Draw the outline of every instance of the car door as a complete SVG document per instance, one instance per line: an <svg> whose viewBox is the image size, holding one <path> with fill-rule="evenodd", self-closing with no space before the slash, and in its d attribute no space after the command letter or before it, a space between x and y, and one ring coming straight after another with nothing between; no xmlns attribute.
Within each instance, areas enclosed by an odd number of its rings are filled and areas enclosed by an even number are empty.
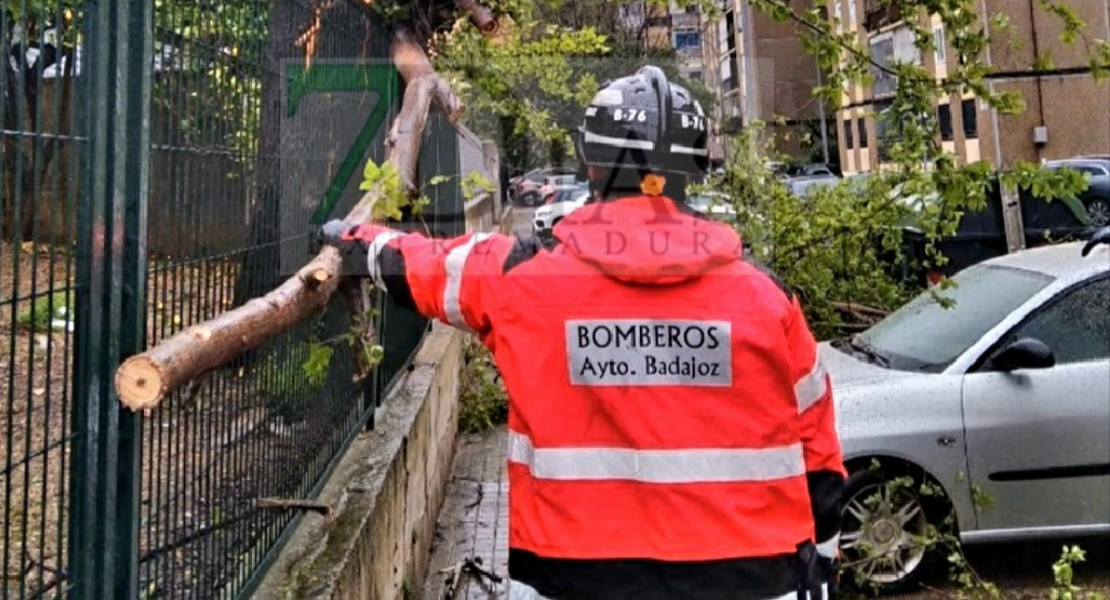
<svg viewBox="0 0 1110 600"><path fill-rule="evenodd" d="M964 376L963 402L970 481L984 493L990 505L978 512L978 528L984 532L1033 527L1039 528L1109 526L1110 520L1110 278L1103 276L1071 288L1037 310L1012 329L979 361L982 366ZM1022 337L1033 337L1045 343L1055 353L1055 367L1038 369L1018 369L1008 373L992 369L987 359L991 353Z"/></svg>

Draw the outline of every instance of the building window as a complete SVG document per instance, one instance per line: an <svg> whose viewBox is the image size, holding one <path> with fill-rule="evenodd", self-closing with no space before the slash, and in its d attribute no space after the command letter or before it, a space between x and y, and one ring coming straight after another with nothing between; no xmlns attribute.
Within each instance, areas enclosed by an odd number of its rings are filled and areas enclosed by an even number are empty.
<svg viewBox="0 0 1110 600"><path fill-rule="evenodd" d="M934 38L933 42L935 47L935 60L936 64L946 64L946 42L943 27L938 27L934 29Z"/></svg>
<svg viewBox="0 0 1110 600"><path fill-rule="evenodd" d="M868 139L866 121L864 117L859 117L857 120L858 130L859 148L868 148Z"/></svg>
<svg viewBox="0 0 1110 600"><path fill-rule="evenodd" d="M703 78L703 74L701 70L696 70L690 72L687 77L692 81L701 82Z"/></svg>
<svg viewBox="0 0 1110 600"><path fill-rule="evenodd" d="M953 136L952 115L950 105L946 104L942 104L937 107L937 117L942 141L953 141Z"/></svg>
<svg viewBox="0 0 1110 600"><path fill-rule="evenodd" d="M851 119L845 119L843 122L843 129L845 141L845 147L850 150L854 148L853 133L853 123Z"/></svg>
<svg viewBox="0 0 1110 600"><path fill-rule="evenodd" d="M699 6L697 3L686 6L685 11L688 14L699 14L700 10Z"/></svg>
<svg viewBox="0 0 1110 600"><path fill-rule="evenodd" d="M689 50L701 48L701 32L695 29L686 29L684 30L676 30L674 34L674 48L677 50Z"/></svg>
<svg viewBox="0 0 1110 600"><path fill-rule="evenodd" d="M727 11L725 21L727 24L727 47L730 54L736 50L736 38L735 34L736 30L736 16L734 11Z"/></svg>
<svg viewBox="0 0 1110 600"><path fill-rule="evenodd" d="M978 138L978 134L977 121L978 115L974 98L971 98L962 100L962 115L964 135L966 139L974 139Z"/></svg>

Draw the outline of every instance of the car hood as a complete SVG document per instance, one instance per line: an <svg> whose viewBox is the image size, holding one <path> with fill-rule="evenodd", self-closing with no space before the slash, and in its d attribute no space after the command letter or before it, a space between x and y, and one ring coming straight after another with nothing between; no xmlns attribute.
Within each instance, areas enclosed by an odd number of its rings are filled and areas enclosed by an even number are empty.
<svg viewBox="0 0 1110 600"><path fill-rule="evenodd" d="M821 342L819 346L819 356L831 378L834 391L839 390L865 386L881 382L886 382L921 375L917 373L884 368L864 361L833 347L830 342Z"/></svg>

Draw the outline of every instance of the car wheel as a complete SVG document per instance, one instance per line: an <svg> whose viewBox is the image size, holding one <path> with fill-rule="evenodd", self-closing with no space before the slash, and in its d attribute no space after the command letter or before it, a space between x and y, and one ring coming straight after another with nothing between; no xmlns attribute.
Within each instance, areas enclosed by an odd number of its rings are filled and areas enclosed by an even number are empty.
<svg viewBox="0 0 1110 600"><path fill-rule="evenodd" d="M1110 200L1101 198L1097 198L1087 203L1086 210L1094 226L1099 227L1110 225Z"/></svg>
<svg viewBox="0 0 1110 600"><path fill-rule="evenodd" d="M881 471L863 469L852 472L845 484L840 545L842 566L846 570L840 579L846 586L885 594L905 591L913 587L944 563L936 544L927 541L939 531L947 531L952 506L936 485L928 488L938 490L931 494L922 494L922 476L912 476L908 478L884 476Z"/></svg>

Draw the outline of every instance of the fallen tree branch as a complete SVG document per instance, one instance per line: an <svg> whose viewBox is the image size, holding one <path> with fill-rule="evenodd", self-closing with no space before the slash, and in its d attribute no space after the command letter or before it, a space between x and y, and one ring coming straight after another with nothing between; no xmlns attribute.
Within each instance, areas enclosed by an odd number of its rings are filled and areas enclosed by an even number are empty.
<svg viewBox="0 0 1110 600"><path fill-rule="evenodd" d="M265 498L260 498L256 500L255 507L258 509L295 509L304 510L318 513L328 518L331 514L333 509L331 505L323 502L301 499Z"/></svg>
<svg viewBox="0 0 1110 600"><path fill-rule="evenodd" d="M332 247L325 247L304 267L274 290L210 320L185 329L144 352L127 359L116 371L115 386L122 403L133 411L151 409L170 393L201 375L226 364L291 328L324 307L339 287L341 280L339 251ZM420 143L433 100L453 123L461 116L464 106L445 81L433 70L423 49L410 26L402 25L395 30L390 56L406 85L401 112L394 121L388 140L389 159L397 168L407 193L415 194ZM371 223L374 205L384 193L379 186L373 186L343 219L352 224ZM360 299L347 307L365 313L366 301ZM376 338L372 332L358 338L362 345ZM372 328L372 322L361 320L361 315L352 315L355 322ZM365 348L356 348L356 353L365 354Z"/></svg>
<svg viewBox="0 0 1110 600"><path fill-rule="evenodd" d="M889 311L859 304L838 302L834 303L834 307L843 312L876 318L881 318L888 315Z"/></svg>
<svg viewBox="0 0 1110 600"><path fill-rule="evenodd" d="M416 183L418 158L429 112L433 100L442 108L451 122L455 122L464 110L464 105L446 82L433 69L422 45L411 26L403 25L397 27L391 51L391 59L406 83L401 109L392 126L386 140L394 164L398 169L403 189L411 198L419 194Z"/></svg>

